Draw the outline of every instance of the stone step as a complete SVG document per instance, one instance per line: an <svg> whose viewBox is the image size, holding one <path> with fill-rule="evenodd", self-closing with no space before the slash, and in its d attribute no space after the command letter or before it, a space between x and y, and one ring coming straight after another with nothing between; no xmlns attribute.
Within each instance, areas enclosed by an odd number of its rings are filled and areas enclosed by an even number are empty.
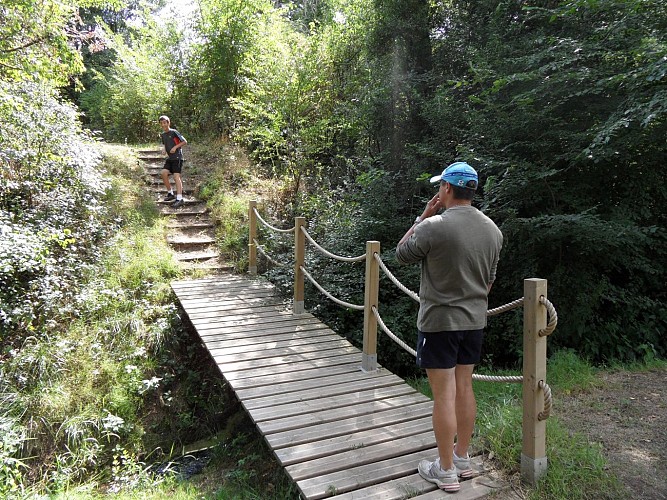
<svg viewBox="0 0 667 500"><path fill-rule="evenodd" d="M223 262L219 256L208 259L191 261L184 262L183 261L181 265L187 269L196 269L205 270L213 273L218 272L228 272L233 270L233 266L227 263Z"/></svg>
<svg viewBox="0 0 667 500"><path fill-rule="evenodd" d="M185 204L177 208L173 208L167 204L160 204L159 207L160 213L165 216L179 216L202 215L208 213L208 208L202 203L198 203L196 204L192 204L189 206Z"/></svg>
<svg viewBox="0 0 667 500"><path fill-rule="evenodd" d="M205 204L197 199L193 197L183 195L184 206L189 206L197 204ZM160 205L170 205L174 203L175 199L167 201L164 200L164 195L155 201Z"/></svg>
<svg viewBox="0 0 667 500"><path fill-rule="evenodd" d="M187 251L176 251L176 259L181 262L202 261L219 258L218 252L212 249L203 251L199 250Z"/></svg>
<svg viewBox="0 0 667 500"><path fill-rule="evenodd" d="M212 221L208 220L194 221L181 221L181 219L185 217L179 217L178 220L172 221L166 224L169 229L212 229L216 226Z"/></svg>
<svg viewBox="0 0 667 500"><path fill-rule="evenodd" d="M215 238L207 235L195 235L191 236L179 234L177 235L170 235L167 237L167 241L170 245L180 247L188 246L205 245L211 245L215 243Z"/></svg>

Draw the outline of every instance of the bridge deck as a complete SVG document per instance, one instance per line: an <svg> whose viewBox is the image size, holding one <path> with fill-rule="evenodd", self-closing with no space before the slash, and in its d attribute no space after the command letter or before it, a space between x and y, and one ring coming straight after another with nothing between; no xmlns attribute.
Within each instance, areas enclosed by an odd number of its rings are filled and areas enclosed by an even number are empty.
<svg viewBox="0 0 667 500"><path fill-rule="evenodd" d="M336 499L391 499L414 498L425 500L445 497L445 493L418 475L416 465L423 458L433 459L437 454L431 423L432 401L412 388L397 376L382 368L375 373L365 373L360 370L362 352L310 314L294 315L269 283L260 280L231 275L221 275L204 279L172 282L172 287L195 328L220 370L281 464L297 485L304 499L317 499L336 495ZM479 498L500 487L486 472L480 458L472 460L478 476L462 483L456 500Z"/></svg>

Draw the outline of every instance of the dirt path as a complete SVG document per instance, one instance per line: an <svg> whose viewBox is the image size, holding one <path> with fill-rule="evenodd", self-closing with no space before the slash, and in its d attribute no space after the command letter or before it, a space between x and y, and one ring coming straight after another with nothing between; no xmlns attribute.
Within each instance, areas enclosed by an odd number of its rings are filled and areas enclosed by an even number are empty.
<svg viewBox="0 0 667 500"><path fill-rule="evenodd" d="M610 372L601 374L602 382L600 387L557 401L554 413L574 432L579 432L589 437L591 441L601 443L608 462L609 470L621 480L628 492L627 499L640 500L667 500L667 388L667 370L656 369L644 372Z"/></svg>

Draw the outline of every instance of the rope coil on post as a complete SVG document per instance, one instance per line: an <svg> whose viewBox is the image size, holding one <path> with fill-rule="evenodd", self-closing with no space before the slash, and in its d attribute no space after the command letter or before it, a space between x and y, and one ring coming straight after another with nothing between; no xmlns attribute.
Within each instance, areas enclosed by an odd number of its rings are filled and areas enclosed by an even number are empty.
<svg viewBox="0 0 667 500"><path fill-rule="evenodd" d="M280 229L273 226L263 219L259 213L256 207L253 207L253 212L260 222L270 229L276 232L283 233L289 233L294 231L294 227L293 227L289 229Z"/></svg>
<svg viewBox="0 0 667 500"><path fill-rule="evenodd" d="M356 257L346 257L337 255L330 252L325 249L315 242L316 241L312 238L303 226L301 229L307 240L318 250L325 255L336 260L347 262L358 262L362 261L366 259L366 253Z"/></svg>
<svg viewBox="0 0 667 500"><path fill-rule="evenodd" d="M552 395L550 386L541 379L538 384L538 387L543 390L544 394L544 410L538 413L538 420L541 421L546 420L550 416L552 405Z"/></svg>
<svg viewBox="0 0 667 500"><path fill-rule="evenodd" d="M545 328L540 330L537 334L541 337L550 335L555 329L558 321L558 318L556 310L552 303L545 297L541 295L540 301L547 309L547 315L549 319L548 323Z"/></svg>
<svg viewBox="0 0 667 500"><path fill-rule="evenodd" d="M334 302L345 307L356 310L364 310L364 305L358 305L349 303L341 300L335 297L323 288L308 272L303 266L300 266L300 269L313 285L321 292L327 297Z"/></svg>

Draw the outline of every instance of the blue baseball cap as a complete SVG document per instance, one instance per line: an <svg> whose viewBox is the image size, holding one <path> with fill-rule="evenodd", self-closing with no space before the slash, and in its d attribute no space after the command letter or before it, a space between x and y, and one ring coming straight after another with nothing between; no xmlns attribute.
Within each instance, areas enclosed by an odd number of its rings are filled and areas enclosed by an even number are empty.
<svg viewBox="0 0 667 500"><path fill-rule="evenodd" d="M443 181L447 182L454 186L475 190L477 189L478 183L478 174L470 165L465 162L455 162L450 165L439 175L435 176L430 179L431 184Z"/></svg>

